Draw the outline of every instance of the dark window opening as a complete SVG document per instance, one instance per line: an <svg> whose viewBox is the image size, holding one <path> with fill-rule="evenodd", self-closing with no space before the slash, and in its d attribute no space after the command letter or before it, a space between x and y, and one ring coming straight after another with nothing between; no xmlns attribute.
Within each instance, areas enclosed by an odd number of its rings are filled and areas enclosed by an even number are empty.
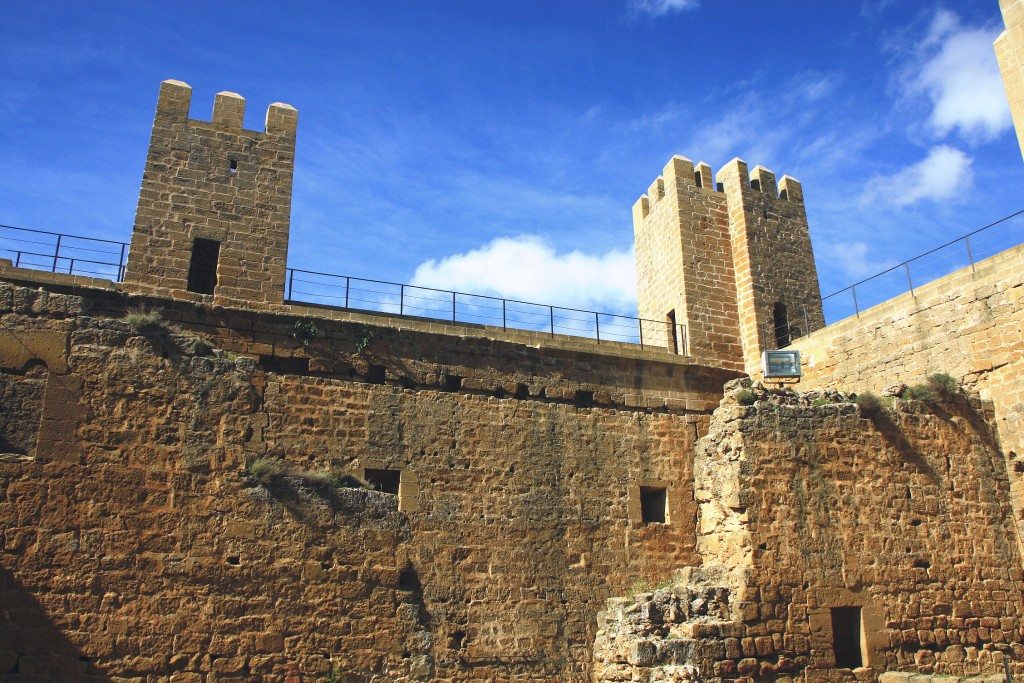
<svg viewBox="0 0 1024 683"><path fill-rule="evenodd" d="M667 523L667 490L663 487L640 487L641 518L644 524L650 524L654 523L663 524Z"/></svg>
<svg viewBox="0 0 1024 683"><path fill-rule="evenodd" d="M790 344L791 337L789 327L787 309L784 303L778 301L774 306L773 314L776 344L776 348L784 348Z"/></svg>
<svg viewBox="0 0 1024 683"><path fill-rule="evenodd" d="M788 190L783 188L780 192L780 199L784 200L788 200Z"/></svg>
<svg viewBox="0 0 1024 683"><path fill-rule="evenodd" d="M442 390L448 392L458 392L462 387L462 383L463 377L455 375L446 375L442 385Z"/></svg>
<svg viewBox="0 0 1024 683"><path fill-rule="evenodd" d="M270 355L261 355L259 363L261 369L268 372L273 372L279 374L307 375L310 373L309 364L309 359L301 357L282 357Z"/></svg>
<svg viewBox="0 0 1024 683"><path fill-rule="evenodd" d="M576 390L574 398L574 406L582 408L588 408L594 405L594 391Z"/></svg>
<svg viewBox="0 0 1024 683"><path fill-rule="evenodd" d="M675 310L672 310L667 314L668 322L671 328L670 333L670 348L673 354L679 354L678 326L676 320Z"/></svg>
<svg viewBox="0 0 1024 683"><path fill-rule="evenodd" d="M761 184L759 179L750 179L750 188L757 191L761 191Z"/></svg>
<svg viewBox="0 0 1024 683"><path fill-rule="evenodd" d="M719 192L724 192L724 183L720 182L716 182L716 191Z"/></svg>
<svg viewBox="0 0 1024 683"><path fill-rule="evenodd" d="M217 281L217 267L220 243L210 239L196 238L193 243L187 286L188 291L204 294L213 294Z"/></svg>
<svg viewBox="0 0 1024 683"><path fill-rule="evenodd" d="M305 375L309 373L309 359L298 357L283 357L260 355L260 366L264 371L273 372L280 374L292 374Z"/></svg>
<svg viewBox="0 0 1024 683"><path fill-rule="evenodd" d="M702 175L700 171L696 171L694 172L696 186L699 188L703 188L702 179Z"/></svg>
<svg viewBox="0 0 1024 683"><path fill-rule="evenodd" d="M237 173L237 160L233 159L229 159L229 169L230 173L234 174Z"/></svg>
<svg viewBox="0 0 1024 683"><path fill-rule="evenodd" d="M386 379L386 368L382 365L372 364L368 366L365 376L365 382L373 384L384 384Z"/></svg>
<svg viewBox="0 0 1024 683"><path fill-rule="evenodd" d="M395 495L399 494L400 480L401 474L400 470L370 469L365 469L365 479L372 489L385 493Z"/></svg>
<svg viewBox="0 0 1024 683"><path fill-rule="evenodd" d="M834 650L837 668L855 669L863 666L862 651L862 638L861 607L837 607L831 609Z"/></svg>

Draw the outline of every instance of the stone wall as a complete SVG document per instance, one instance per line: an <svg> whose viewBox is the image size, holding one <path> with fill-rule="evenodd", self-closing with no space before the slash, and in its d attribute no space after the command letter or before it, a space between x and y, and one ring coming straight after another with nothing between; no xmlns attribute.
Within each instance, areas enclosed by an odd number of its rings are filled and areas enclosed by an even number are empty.
<svg viewBox="0 0 1024 683"><path fill-rule="evenodd" d="M895 383L914 384L923 382L931 373L948 373L993 404L1001 448L1010 465L1017 519L1024 520L1024 485L1018 476L1024 469L1024 386L1020 379L1024 371L1024 246L1018 246L867 310L793 342L792 347L802 351L804 374L800 387L882 392L882 388Z"/></svg>
<svg viewBox="0 0 1024 683"><path fill-rule="evenodd" d="M595 679L601 681L734 680L870 680L884 670L961 676L1002 671L1002 650L1012 651L1016 663L1024 657L1021 614L1024 607L1024 571L1011 517L1005 464L994 443L988 406L960 393L949 402L930 404L897 400L869 414L840 393L765 391L746 384L734 387L713 417L710 433L699 443L695 466L695 488L699 507L698 546L704 565L678 577L675 585L609 603L595 647ZM837 647L851 644L833 632L834 608L855 608L860 643L852 643L862 668L853 671L839 660Z"/></svg>
<svg viewBox="0 0 1024 683"><path fill-rule="evenodd" d="M18 605L0 619L0 677L36 674L42 680L260 681L310 681L336 670L350 680L588 680L596 614L605 600L639 582L658 583L680 566L697 564L692 468L693 444L703 434L727 373L691 366L667 352L617 354L593 343L587 352L325 319L297 328L295 317L128 296L104 289L83 296L1 285L0 312L12 342L0 360L5 386L41 397L11 423L9 440L26 442L0 464L0 567L5 604ZM401 479L400 495L333 488L307 473L395 470ZM639 487L665 489L670 524L643 523ZM295 476L254 476L252 462L277 463ZM65 349L61 369L33 370L53 348ZM38 418L35 447L26 433Z"/></svg>

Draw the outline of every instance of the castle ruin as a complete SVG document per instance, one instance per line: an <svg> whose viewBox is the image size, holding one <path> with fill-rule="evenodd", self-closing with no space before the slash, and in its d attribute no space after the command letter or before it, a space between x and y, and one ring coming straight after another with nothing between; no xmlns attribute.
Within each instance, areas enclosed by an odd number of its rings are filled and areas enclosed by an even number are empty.
<svg viewBox="0 0 1024 683"><path fill-rule="evenodd" d="M924 683L931 676L969 677L1024 673L1024 564L1021 557L1024 318L1024 246L1019 246L833 325L825 326L800 183L735 159L713 176L709 165L675 156L633 208L640 317L658 323L642 345L301 303L286 296L286 259L297 110L271 104L264 132L243 130L241 96L218 93L210 122L189 118L191 91L183 82L165 81L161 88L124 277L105 279L0 264L0 681L218 683L249 681L727 681ZM921 380L946 371L963 387L928 402L895 395L887 405L857 404L853 393ZM763 350L800 349L805 365L799 392L758 383ZM1016 116L1012 68L1019 3L1002 1L1009 36L996 41Z"/></svg>

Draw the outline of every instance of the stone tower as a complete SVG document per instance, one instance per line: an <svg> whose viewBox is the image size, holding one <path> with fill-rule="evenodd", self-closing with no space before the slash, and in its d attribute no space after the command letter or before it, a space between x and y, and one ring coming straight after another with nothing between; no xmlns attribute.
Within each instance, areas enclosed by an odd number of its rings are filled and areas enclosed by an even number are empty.
<svg viewBox="0 0 1024 683"><path fill-rule="evenodd" d="M662 345L689 355L698 363L758 374L762 350L784 347L793 339L825 326L800 182L786 176L777 185L774 173L758 166L749 172L746 163L736 158L719 171L713 183L710 166L675 155L633 209L638 277L638 299L641 318L659 322Z"/></svg>
<svg viewBox="0 0 1024 683"><path fill-rule="evenodd" d="M234 92L217 93L210 123L188 118L191 96L190 85L169 79L161 85L124 280L126 290L142 293L168 292L177 298L257 308L283 302L289 229L297 111L287 104L275 103L268 108L264 133L242 129L245 100Z"/></svg>
<svg viewBox="0 0 1024 683"><path fill-rule="evenodd" d="M1000 6L1004 22L1005 29L995 41L994 46L1019 143L1024 154L1024 80L1021 70L1024 65L1024 0L1000 0Z"/></svg>

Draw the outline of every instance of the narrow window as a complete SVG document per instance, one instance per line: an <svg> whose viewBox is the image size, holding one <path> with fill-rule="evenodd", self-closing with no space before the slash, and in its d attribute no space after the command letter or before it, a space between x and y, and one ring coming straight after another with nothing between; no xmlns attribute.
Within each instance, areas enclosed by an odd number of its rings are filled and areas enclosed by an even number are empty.
<svg viewBox="0 0 1024 683"><path fill-rule="evenodd" d="M233 159L229 159L229 171L232 175L237 173L237 160Z"/></svg>
<svg viewBox="0 0 1024 683"><path fill-rule="evenodd" d="M788 190L783 188L780 192L780 199L784 200L788 200Z"/></svg>
<svg viewBox="0 0 1024 683"><path fill-rule="evenodd" d="M833 632L833 641L836 664L837 668L855 669L863 666L863 633L860 607L836 607L831 609L831 613Z"/></svg>
<svg viewBox="0 0 1024 683"><path fill-rule="evenodd" d="M576 390L574 398L574 406L582 408L589 408L594 406L594 392L592 391Z"/></svg>
<svg viewBox="0 0 1024 683"><path fill-rule="evenodd" d="M789 345L791 340L790 330L786 305L781 302L777 302L774 306L773 314L776 344L776 348L783 348Z"/></svg>
<svg viewBox="0 0 1024 683"><path fill-rule="evenodd" d="M756 191L761 191L761 185L759 179L750 179L750 188Z"/></svg>
<svg viewBox="0 0 1024 683"><path fill-rule="evenodd" d="M365 479L372 489L394 495L399 495L401 474L400 470L372 469L365 469Z"/></svg>
<svg viewBox="0 0 1024 683"><path fill-rule="evenodd" d="M196 238L193 243L187 286L188 291L204 294L213 294L217 281L217 266L220 243L213 240Z"/></svg>
<svg viewBox="0 0 1024 683"><path fill-rule="evenodd" d="M670 350L675 354L679 354L678 326L676 322L676 315L674 309L668 313L667 318L671 329L669 334L670 340Z"/></svg>
<svg viewBox="0 0 1024 683"><path fill-rule="evenodd" d="M699 170L694 172L696 187L701 188L703 187L702 182L702 176L700 171Z"/></svg>
<svg viewBox="0 0 1024 683"><path fill-rule="evenodd" d="M665 487L640 487L641 519L644 524L652 524L654 523L663 524L667 523L668 518L667 511L667 492Z"/></svg>
<svg viewBox="0 0 1024 683"><path fill-rule="evenodd" d="M372 364L368 366L365 376L365 382L373 384L385 384L386 380L386 368L382 365Z"/></svg>

